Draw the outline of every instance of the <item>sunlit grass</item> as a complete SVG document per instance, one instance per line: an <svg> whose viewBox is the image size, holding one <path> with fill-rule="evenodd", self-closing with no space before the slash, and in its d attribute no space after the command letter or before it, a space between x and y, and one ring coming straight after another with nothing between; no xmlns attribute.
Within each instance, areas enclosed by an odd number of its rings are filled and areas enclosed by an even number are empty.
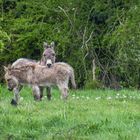
<svg viewBox="0 0 140 140"><path fill-rule="evenodd" d="M42 102L35 102L33 99L30 88L24 88L21 93L23 99L17 107L11 105L10 102L13 96L6 88L0 86L0 139L18 139L16 140L24 139L31 139L44 140L48 139L65 140L69 139L72 140L83 139L90 140L108 140L112 139L129 140L136 140L140 139L140 92L135 90L134 91L126 90L115 91L111 90L84 90L70 91L68 100L65 102L60 99L60 94L58 90L53 90L52 100L48 101L45 94Z"/></svg>

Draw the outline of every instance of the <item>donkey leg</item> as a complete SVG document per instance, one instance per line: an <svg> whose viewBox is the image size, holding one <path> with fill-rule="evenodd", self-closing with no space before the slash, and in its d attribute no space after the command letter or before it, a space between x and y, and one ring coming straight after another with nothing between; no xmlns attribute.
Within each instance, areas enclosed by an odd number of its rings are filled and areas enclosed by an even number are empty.
<svg viewBox="0 0 140 140"><path fill-rule="evenodd" d="M42 100L43 94L44 87L39 87L40 89L40 100L41 98Z"/></svg>
<svg viewBox="0 0 140 140"><path fill-rule="evenodd" d="M17 105L20 97L19 95L19 91L18 87L16 87L13 89L14 95L14 99L11 100L11 104L13 105Z"/></svg>
<svg viewBox="0 0 140 140"><path fill-rule="evenodd" d="M61 90L61 98L63 99L67 99L68 97L68 87L64 87L60 85L59 87L58 85L60 92Z"/></svg>
<svg viewBox="0 0 140 140"><path fill-rule="evenodd" d="M63 91L63 99L67 99L68 97L68 88L64 88Z"/></svg>
<svg viewBox="0 0 140 140"><path fill-rule="evenodd" d="M37 86L36 85L32 86L32 87L34 99L35 100L40 100L40 88Z"/></svg>
<svg viewBox="0 0 140 140"><path fill-rule="evenodd" d="M20 85L18 89L19 89L19 93L23 87L23 85Z"/></svg>
<svg viewBox="0 0 140 140"><path fill-rule="evenodd" d="M51 87L48 87L46 88L47 92L47 99L50 100L51 100Z"/></svg>
<svg viewBox="0 0 140 140"><path fill-rule="evenodd" d="M62 99L66 100L68 97L68 88L63 88L62 91L62 96L61 94Z"/></svg>

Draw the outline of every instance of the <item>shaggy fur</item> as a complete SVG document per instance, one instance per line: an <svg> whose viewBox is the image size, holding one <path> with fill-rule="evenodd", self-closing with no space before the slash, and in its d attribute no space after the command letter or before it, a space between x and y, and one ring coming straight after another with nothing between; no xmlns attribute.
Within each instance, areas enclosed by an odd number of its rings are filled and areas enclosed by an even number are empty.
<svg viewBox="0 0 140 140"><path fill-rule="evenodd" d="M48 66L43 66L36 64L32 64L18 68L6 68L5 66L6 75L5 73L5 78L7 82L8 86L11 90L14 89L15 91L15 99L17 103L19 99L19 92L18 94L19 89L19 85L25 85L23 84L32 85L33 89L34 90L36 91L38 98L40 95L40 91L39 86L50 86L54 85L58 86L58 87L61 92L62 98L66 99L68 95L68 86L69 80L70 78L73 88L76 88L74 72L73 68L69 65L65 63L54 63L52 67L50 68L46 67ZM12 87L10 84L10 82L11 80L13 84L14 82L16 86Z"/></svg>
<svg viewBox="0 0 140 140"><path fill-rule="evenodd" d="M42 55L41 60L38 62L34 60L23 58L21 58L17 60L12 64L12 68L18 68L22 67L26 65L35 64L45 65L49 67L51 67L54 62L55 64L55 58L56 60L55 55L54 46L55 46L53 41L50 45L48 43L44 42L43 47L44 47L44 51ZM49 101L51 98L51 89L50 87L46 87L47 93L47 97ZM33 91L33 95L35 100L38 100L38 95L36 90L34 88ZM43 92L44 88L42 87L40 87L40 96L42 99L43 95ZM19 85L19 89L21 90L22 89L22 85Z"/></svg>

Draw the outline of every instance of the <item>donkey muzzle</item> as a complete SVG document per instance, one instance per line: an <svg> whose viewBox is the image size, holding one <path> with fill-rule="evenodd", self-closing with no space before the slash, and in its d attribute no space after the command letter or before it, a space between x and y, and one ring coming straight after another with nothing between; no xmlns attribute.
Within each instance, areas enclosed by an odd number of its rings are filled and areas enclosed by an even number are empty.
<svg viewBox="0 0 140 140"><path fill-rule="evenodd" d="M46 62L46 65L50 68L52 64L51 58L50 60L49 58Z"/></svg>

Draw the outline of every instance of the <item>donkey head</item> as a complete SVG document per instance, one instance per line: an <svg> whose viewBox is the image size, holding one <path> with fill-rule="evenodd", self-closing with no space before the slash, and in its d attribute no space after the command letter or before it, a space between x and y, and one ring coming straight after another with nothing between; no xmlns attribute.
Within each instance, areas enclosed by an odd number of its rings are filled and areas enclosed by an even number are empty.
<svg viewBox="0 0 140 140"><path fill-rule="evenodd" d="M8 90L12 91L14 88L18 86L18 79L17 81L16 76L15 78L12 74L12 69L9 67L5 67L4 65L5 77L5 78L7 85Z"/></svg>
<svg viewBox="0 0 140 140"><path fill-rule="evenodd" d="M55 46L53 41L50 45L48 43L44 42L43 47L44 47L44 51L41 59L41 65L48 65L46 66L51 67L52 64L55 63L55 55L54 46Z"/></svg>

